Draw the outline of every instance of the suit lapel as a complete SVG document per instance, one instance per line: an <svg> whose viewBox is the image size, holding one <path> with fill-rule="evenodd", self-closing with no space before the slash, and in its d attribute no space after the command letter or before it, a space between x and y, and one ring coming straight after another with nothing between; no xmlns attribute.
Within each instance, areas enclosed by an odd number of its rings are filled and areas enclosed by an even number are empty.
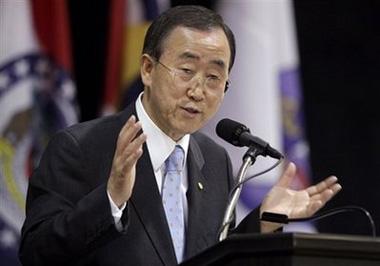
<svg viewBox="0 0 380 266"><path fill-rule="evenodd" d="M152 166L146 145L144 145L144 154L140 159L137 165L136 172L136 180L131 202L145 230L152 242L158 254L165 265L173 265L177 264L174 250L163 207L161 197L158 190Z"/></svg>
<svg viewBox="0 0 380 266"><path fill-rule="evenodd" d="M207 185L207 181L202 172L202 170L204 163L204 159L202 153L198 144L192 136L190 140L189 150L187 162L188 166L188 174L189 186L187 194L188 204L188 224L186 236L186 247L185 254L186 258L193 256L204 248L204 231L207 227L206 210L204 207L204 197L207 192L208 187Z"/></svg>
<svg viewBox="0 0 380 266"><path fill-rule="evenodd" d="M143 144L143 154L136 166L136 178L134 187L130 202L150 239L164 265L176 265L177 263L175 254L165 214L154 173L146 144ZM131 114L136 114L134 106L132 109L126 110L124 117L125 122Z"/></svg>

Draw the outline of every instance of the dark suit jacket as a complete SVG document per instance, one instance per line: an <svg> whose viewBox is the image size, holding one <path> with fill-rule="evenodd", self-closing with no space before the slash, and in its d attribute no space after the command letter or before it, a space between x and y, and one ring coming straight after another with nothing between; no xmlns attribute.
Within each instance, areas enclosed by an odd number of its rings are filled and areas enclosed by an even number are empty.
<svg viewBox="0 0 380 266"><path fill-rule="evenodd" d="M60 132L51 140L38 167L30 179L27 199L26 218L22 231L22 240L20 248L20 260L25 265L176 265L176 259L160 196L146 146L142 158L138 161L136 171L136 181L132 196L122 217L124 228L123 232L118 232L115 227L106 190L106 184L109 175L118 135L120 130L132 113L136 114L133 104L120 114L78 124ZM196 133L191 135L187 162L189 185L187 196L188 200L188 221L186 240L185 257L191 257L217 242L218 231L222 221L232 182L232 172L230 160L225 150L202 134ZM251 223L248 227L258 230L258 223ZM204 190L199 189L198 182L203 184Z"/></svg>

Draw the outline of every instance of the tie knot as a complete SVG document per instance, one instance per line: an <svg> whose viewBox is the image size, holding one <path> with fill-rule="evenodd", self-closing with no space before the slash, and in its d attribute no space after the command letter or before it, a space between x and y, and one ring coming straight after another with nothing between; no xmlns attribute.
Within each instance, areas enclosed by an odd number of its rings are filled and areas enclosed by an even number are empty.
<svg viewBox="0 0 380 266"><path fill-rule="evenodd" d="M174 150L170 155L165 162L166 164L166 171L182 171L183 167L184 153L184 151L181 146L177 145Z"/></svg>

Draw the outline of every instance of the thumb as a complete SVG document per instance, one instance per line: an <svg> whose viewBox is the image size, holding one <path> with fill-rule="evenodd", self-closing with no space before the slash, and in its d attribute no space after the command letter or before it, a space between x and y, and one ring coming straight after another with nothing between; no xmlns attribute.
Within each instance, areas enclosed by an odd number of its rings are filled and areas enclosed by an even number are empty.
<svg viewBox="0 0 380 266"><path fill-rule="evenodd" d="M291 183L293 179L296 174L296 165L292 162L290 162L281 176L276 184L276 186L287 188Z"/></svg>

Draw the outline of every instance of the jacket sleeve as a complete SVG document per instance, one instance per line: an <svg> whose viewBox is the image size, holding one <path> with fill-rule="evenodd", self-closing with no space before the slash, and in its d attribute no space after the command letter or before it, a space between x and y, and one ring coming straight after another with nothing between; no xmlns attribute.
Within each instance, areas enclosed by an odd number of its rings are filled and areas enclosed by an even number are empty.
<svg viewBox="0 0 380 266"><path fill-rule="evenodd" d="M242 234L243 233L260 233L260 206L256 208L247 215L231 233L235 234L236 233Z"/></svg>
<svg viewBox="0 0 380 266"><path fill-rule="evenodd" d="M25 265L75 265L79 258L89 259L96 248L105 244L121 234L116 230L106 191L106 182L100 178L88 176L87 161L76 139L67 131L62 131L51 140L42 158L39 166L34 172L29 182L26 209L26 218L22 230L22 236L19 253L21 262ZM127 208L122 221L127 221ZM91 178L98 180L94 183Z"/></svg>

